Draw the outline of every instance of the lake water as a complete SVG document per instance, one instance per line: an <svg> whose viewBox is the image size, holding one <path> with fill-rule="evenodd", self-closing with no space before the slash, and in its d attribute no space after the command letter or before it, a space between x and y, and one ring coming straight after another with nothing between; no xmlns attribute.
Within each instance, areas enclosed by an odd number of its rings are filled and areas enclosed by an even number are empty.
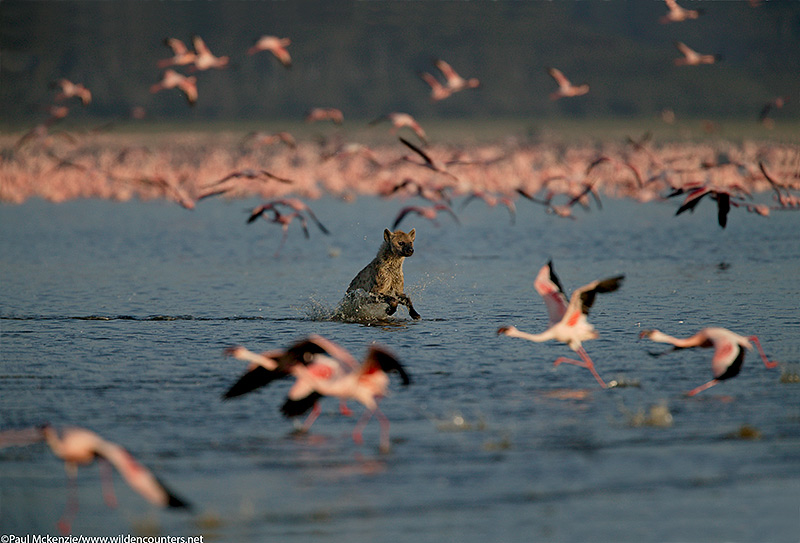
<svg viewBox="0 0 800 543"><path fill-rule="evenodd" d="M329 320L351 278L372 258L403 201L368 198L349 203L327 197L309 203L332 234L326 237L312 225L308 241L293 223L279 256L280 229L263 222L246 225L247 210L259 201L204 201L192 212L164 202L71 201L57 205L38 200L0 207L0 356L0 430L43 423L86 426L127 448L195 507L190 514L155 509L115 477L119 508L110 509L103 503L98 466L80 468L78 481L81 509L72 527L75 535L203 535L209 541L431 542L540 541L797 541L800 530L800 385L789 382L800 358L800 214L776 211L767 219L733 208L727 229L719 229L713 204L705 201L694 213L673 217L677 203L604 200L604 208L563 220L521 200L516 224L510 225L506 211L474 202L460 213L460 227L444 215L438 224L408 216L401 228L416 227L416 252L405 264L406 290L423 319L411 322L402 306L391 324L370 325ZM310 333L322 334L361 356L373 340L392 349L414 380L402 389L396 379L381 408L391 421L392 451L379 453L377 422L369 423L360 447L349 436L362 408L351 402L356 417L341 416L336 399L323 400L323 413L307 435L297 435L279 412L289 380L224 403L219 397L244 371L243 362L222 357L223 348L237 343L257 351L283 347ZM498 327L511 324L533 333L547 327L546 308L532 286L535 273L550 259L567 291L595 279L625 273L621 290L598 297L590 316L601 337L584 345L604 379L636 385L602 390L585 369L551 363L571 350L559 343L538 344L495 335ZM68 495L62 463L43 444L0 449L0 533L54 534ZM756 353L749 353L740 376L689 399L681 394L710 378L710 350L688 350L653 359L646 353L668 348L637 338L641 329L654 328L682 337L712 324L759 337L769 357L784 363L780 369L766 370ZM648 424L645 416L653 406L665 406L673 417L670 426Z"/></svg>

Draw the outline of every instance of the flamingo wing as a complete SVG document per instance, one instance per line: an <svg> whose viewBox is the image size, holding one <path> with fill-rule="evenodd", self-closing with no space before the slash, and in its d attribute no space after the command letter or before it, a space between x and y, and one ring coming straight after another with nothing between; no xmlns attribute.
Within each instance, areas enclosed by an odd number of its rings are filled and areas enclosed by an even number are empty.
<svg viewBox="0 0 800 543"><path fill-rule="evenodd" d="M621 285L621 283L625 276L622 275L595 281L577 289L573 292L570 303L570 308L577 307L584 315L588 315L590 309L594 302L596 295L600 293L615 292Z"/></svg>
<svg viewBox="0 0 800 543"><path fill-rule="evenodd" d="M561 321L567 312L568 306L567 300L558 278L555 274L552 267L552 260L542 267L534 282L535 289L542 297L548 310L549 320L551 326Z"/></svg>
<svg viewBox="0 0 800 543"><path fill-rule="evenodd" d="M156 505L177 508L188 508L189 504L172 493L145 467L141 464L121 446L98 438L95 448L97 454L110 462L124 478L130 487L134 489L148 501Z"/></svg>
<svg viewBox="0 0 800 543"><path fill-rule="evenodd" d="M716 334L710 332L709 335L714 347L714 354L712 358L712 373L714 377L719 380L727 379L736 376L740 372L744 359L745 351L740 344L726 335Z"/></svg>
<svg viewBox="0 0 800 543"><path fill-rule="evenodd" d="M682 204L676 212L676 216L687 210L693 211L702 198L712 191L707 187L701 187L691 191Z"/></svg>
<svg viewBox="0 0 800 543"><path fill-rule="evenodd" d="M373 372L379 369L386 373L396 372L400 377L403 385L408 385L411 381L409 376L394 355L381 347L373 345L370 348L364 363L359 370L361 374L365 374Z"/></svg>
<svg viewBox="0 0 800 543"><path fill-rule="evenodd" d="M243 395L257 389L267 385L274 380L285 377L287 373L276 370L270 370L262 366L257 365L242 375L236 383L227 390L223 397L224 400Z"/></svg>

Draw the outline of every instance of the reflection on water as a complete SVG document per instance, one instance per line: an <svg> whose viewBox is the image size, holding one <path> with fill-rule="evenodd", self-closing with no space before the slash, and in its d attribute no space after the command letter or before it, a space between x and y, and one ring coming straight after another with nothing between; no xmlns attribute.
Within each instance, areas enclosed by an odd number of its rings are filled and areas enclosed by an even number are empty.
<svg viewBox="0 0 800 543"><path fill-rule="evenodd" d="M313 204L316 213L335 235L304 238L291 232L278 259L273 233L245 228L241 202L208 202L191 212L156 203L69 202L57 205L34 201L0 210L0 288L0 428L23 428L46 422L86 426L129 449L197 507L191 519L154 509L133 492L118 484L119 508L107 511L97 488L100 476L95 468L82 469L78 484L82 506L73 533L203 535L218 541L487 541L764 540L796 540L800 421L797 405L797 300L800 295L800 244L796 244L796 214L740 215L723 232L715 223L713 205L676 219L670 204L605 200L603 209L564 220L520 205L515 226L498 220L498 208L466 208L458 225L416 223L415 254L404 264L406 287L423 319L413 322L403 313L389 319L345 298L345 288L373 251L400 202L363 198L350 203L325 198ZM340 415L336 400L322 401L322 414L309 434L297 435L278 410L291 383L286 379L232 403L218 399L242 369L221 353L237 343L257 351L284 347L312 332L325 335L360 357L373 341L391 348L415 379L411 387L394 387L380 405L391 421L392 453L378 452L377 425L367 426L362 447L351 441L354 419ZM564 284L575 285L625 272L625 286L592 306L592 320L601 337L584 344L602 376L620 385L603 391L588 372L552 367L554 359L572 353L562 344L502 341L494 332L509 323L535 331L547 328L547 310L532 286L535 271L552 257ZM63 467L44 447L0 448L0 527L10 533L52 533L66 502ZM739 376L691 399L681 393L709 376L710 351L697 349L669 359L650 358L638 332L655 327L684 337L709 324L759 336L769 357L783 362L781 371L767 371L750 353Z"/></svg>

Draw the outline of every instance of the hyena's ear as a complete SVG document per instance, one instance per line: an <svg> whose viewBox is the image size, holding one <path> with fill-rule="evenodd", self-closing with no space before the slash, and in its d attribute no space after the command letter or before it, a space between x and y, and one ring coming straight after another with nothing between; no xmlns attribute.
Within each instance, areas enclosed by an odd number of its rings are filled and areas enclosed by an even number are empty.
<svg viewBox="0 0 800 543"><path fill-rule="evenodd" d="M392 233L389 229L385 229L384 232L384 240L387 242L391 242Z"/></svg>
<svg viewBox="0 0 800 543"><path fill-rule="evenodd" d="M409 231L408 234L411 240L414 241L415 237L415 229L413 229Z"/></svg>

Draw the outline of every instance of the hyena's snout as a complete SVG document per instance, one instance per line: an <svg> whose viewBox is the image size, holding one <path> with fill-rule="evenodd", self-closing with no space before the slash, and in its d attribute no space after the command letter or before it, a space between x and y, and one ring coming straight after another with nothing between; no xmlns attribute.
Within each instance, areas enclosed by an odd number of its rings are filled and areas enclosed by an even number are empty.
<svg viewBox="0 0 800 543"><path fill-rule="evenodd" d="M401 250L401 255L405 257L409 257L412 256L414 251L413 246L409 245L405 245Z"/></svg>

